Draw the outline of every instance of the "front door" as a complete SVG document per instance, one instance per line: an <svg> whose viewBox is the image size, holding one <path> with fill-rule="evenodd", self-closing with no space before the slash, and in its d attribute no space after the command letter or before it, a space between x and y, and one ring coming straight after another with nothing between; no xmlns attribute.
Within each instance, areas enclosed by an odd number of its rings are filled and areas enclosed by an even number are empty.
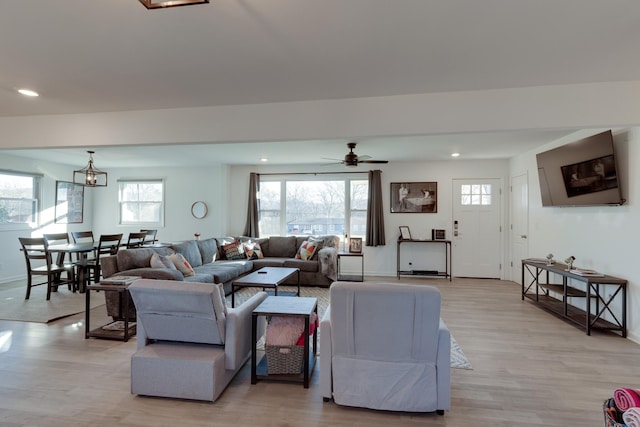
<svg viewBox="0 0 640 427"><path fill-rule="evenodd" d="M501 194L501 179L454 179L453 184L454 193L453 208L453 263L452 267L454 276L463 277L492 278L501 278L501 228L500 224Z"/></svg>

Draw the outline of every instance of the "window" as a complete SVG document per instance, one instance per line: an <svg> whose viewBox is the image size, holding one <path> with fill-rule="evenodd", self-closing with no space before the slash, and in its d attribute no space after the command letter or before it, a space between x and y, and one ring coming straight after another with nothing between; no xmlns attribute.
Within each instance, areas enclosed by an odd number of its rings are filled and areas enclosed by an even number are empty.
<svg viewBox="0 0 640 427"><path fill-rule="evenodd" d="M163 226L164 219L163 215L164 209L164 186L162 180L119 180L119 189L120 224L127 225Z"/></svg>
<svg viewBox="0 0 640 427"><path fill-rule="evenodd" d="M465 185L461 185L461 205L483 205L487 206L492 204L492 188L491 184L477 184L469 185L463 184Z"/></svg>
<svg viewBox="0 0 640 427"><path fill-rule="evenodd" d="M330 234L360 236L364 237L366 229L366 216L368 193L368 179L330 178L323 180L303 180L296 176L269 179L261 178L259 200L259 223L261 236L286 235L315 235Z"/></svg>
<svg viewBox="0 0 640 427"><path fill-rule="evenodd" d="M40 194L40 183L42 176L38 175L16 172L4 171L0 171L0 228L7 229L13 229L36 226L38 221L38 210Z"/></svg>

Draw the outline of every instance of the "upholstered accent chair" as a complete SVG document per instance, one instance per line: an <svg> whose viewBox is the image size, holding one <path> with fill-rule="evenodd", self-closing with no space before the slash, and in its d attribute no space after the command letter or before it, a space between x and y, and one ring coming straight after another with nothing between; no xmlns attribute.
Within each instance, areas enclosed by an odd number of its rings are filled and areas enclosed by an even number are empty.
<svg viewBox="0 0 640 427"><path fill-rule="evenodd" d="M323 317L320 327L320 386L323 399L342 405L392 411L425 412L437 411L441 415L450 408L450 333L440 317L441 295L437 288L426 285L413 285L397 283L372 283L334 282L330 289L330 304Z"/></svg>
<svg viewBox="0 0 640 427"><path fill-rule="evenodd" d="M236 308L226 307L221 285L167 280L139 279L128 287L137 310L137 350L131 359L131 393L141 395L210 401L214 402L251 356L251 329L252 311L267 297L265 292L258 293ZM265 327L264 322L258 324L259 336L264 333Z"/></svg>

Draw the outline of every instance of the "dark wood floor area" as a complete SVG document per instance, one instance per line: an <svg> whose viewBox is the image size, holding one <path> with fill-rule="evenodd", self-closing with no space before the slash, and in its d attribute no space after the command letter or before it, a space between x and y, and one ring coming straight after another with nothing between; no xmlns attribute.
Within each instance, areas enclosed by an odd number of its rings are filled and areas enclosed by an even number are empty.
<svg viewBox="0 0 640 427"><path fill-rule="evenodd" d="M309 389L303 389L301 385L263 381L251 386L247 364L216 403L205 403L133 396L129 388L129 360L136 347L135 338L127 343L95 339L84 340L84 313L46 324L0 321L0 334L11 332L9 351L0 352L0 426L241 426L447 426L452 427L505 426L603 426L602 403L617 386L640 387L640 345L612 334L596 332L588 336L581 330L520 299L520 286L511 281L455 279L451 283L441 279L407 279L402 282L437 285L443 296L442 316L473 366L473 370L452 369L452 409L443 417L433 414L390 413L343 407L323 402L317 387L318 376L314 375ZM107 320L102 306L92 312L92 324ZM396 278L374 278L396 283Z"/></svg>

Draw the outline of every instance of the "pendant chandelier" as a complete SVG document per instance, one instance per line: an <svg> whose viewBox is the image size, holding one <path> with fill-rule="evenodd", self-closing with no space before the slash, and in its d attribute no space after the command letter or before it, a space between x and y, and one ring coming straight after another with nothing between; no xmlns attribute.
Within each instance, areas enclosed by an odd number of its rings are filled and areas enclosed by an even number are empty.
<svg viewBox="0 0 640 427"><path fill-rule="evenodd" d="M167 1L163 0L138 0L148 9L165 8L172 7L189 5L209 3L209 0L171 0Z"/></svg>
<svg viewBox="0 0 640 427"><path fill-rule="evenodd" d="M74 170L73 179L73 183L89 187L107 187L107 173L96 168L93 163L93 157L94 151L87 151L89 154L89 161L87 166L78 170Z"/></svg>

